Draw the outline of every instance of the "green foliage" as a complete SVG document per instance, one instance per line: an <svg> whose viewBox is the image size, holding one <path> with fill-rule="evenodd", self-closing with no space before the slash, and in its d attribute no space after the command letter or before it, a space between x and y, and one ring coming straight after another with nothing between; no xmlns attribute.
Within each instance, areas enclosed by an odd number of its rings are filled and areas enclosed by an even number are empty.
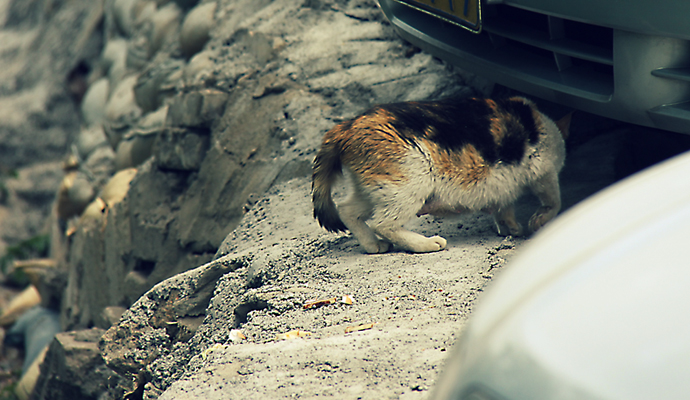
<svg viewBox="0 0 690 400"><path fill-rule="evenodd" d="M21 368L13 368L6 370L4 370L2 376L0 376L0 400L19 400L15 393L16 388L21 377L22 372Z"/></svg>
<svg viewBox="0 0 690 400"><path fill-rule="evenodd" d="M41 235L37 235L12 246L8 246L4 255L0 257L0 271L6 273L14 260L21 260L25 259L46 257L48 254L50 243L50 236L46 234ZM15 271L11 277L11 280L20 284L28 282L22 271Z"/></svg>
<svg viewBox="0 0 690 400"><path fill-rule="evenodd" d="M19 398L15 394L15 389L22 371L18 371L13 371L13 379L10 383L4 382L1 384L5 387L0 388L0 400L16 400Z"/></svg>

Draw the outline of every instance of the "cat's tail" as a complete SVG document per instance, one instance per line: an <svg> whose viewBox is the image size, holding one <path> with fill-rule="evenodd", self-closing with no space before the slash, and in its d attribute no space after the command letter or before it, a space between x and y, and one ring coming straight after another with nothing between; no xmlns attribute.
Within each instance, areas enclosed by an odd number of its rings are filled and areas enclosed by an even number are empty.
<svg viewBox="0 0 690 400"><path fill-rule="evenodd" d="M336 143L325 141L317 155L314 161L312 179L312 198L314 209L314 216L322 227L331 232L338 232L347 230L338 213L332 198L331 192L332 186L335 181L342 173L342 167L340 157L340 151L339 147Z"/></svg>

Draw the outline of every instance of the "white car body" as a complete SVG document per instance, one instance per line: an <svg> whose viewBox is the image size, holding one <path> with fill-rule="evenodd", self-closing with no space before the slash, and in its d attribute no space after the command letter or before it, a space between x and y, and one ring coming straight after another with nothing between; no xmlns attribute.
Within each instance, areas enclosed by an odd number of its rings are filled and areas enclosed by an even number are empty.
<svg viewBox="0 0 690 400"><path fill-rule="evenodd" d="M432 398L485 400L594 399L610 400L690 399L690 258L686 252L690 247L690 154L684 154L631 177L588 199L556 219L533 239L490 286L472 316L458 344L450 356Z"/></svg>

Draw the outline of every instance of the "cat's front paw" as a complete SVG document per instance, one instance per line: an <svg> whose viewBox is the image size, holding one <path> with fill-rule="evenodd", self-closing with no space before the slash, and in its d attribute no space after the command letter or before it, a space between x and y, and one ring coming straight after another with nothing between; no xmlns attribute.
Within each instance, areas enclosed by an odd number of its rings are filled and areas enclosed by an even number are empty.
<svg viewBox="0 0 690 400"><path fill-rule="evenodd" d="M556 216L557 211L552 208L548 207L541 207L530 219L528 225L531 232L535 232L538 230Z"/></svg>
<svg viewBox="0 0 690 400"><path fill-rule="evenodd" d="M507 223L506 221L500 221L496 223L497 230L499 236L521 236L523 232L523 228L519 223L515 222L511 223Z"/></svg>

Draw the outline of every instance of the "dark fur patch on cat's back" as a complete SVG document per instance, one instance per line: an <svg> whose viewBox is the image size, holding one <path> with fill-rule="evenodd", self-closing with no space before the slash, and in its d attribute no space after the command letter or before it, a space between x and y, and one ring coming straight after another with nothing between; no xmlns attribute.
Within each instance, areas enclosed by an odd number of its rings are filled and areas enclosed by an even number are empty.
<svg viewBox="0 0 690 400"><path fill-rule="evenodd" d="M404 140L416 146L418 139L423 138L436 142L441 148L450 151L457 151L471 144L488 163L493 164L499 161L507 163L518 163L524 155L526 142L535 143L539 136L531 107L521 99L515 98L496 101L484 99L467 98L465 99L450 99L433 102L412 102L388 104L374 107L368 114L384 109L393 117L388 121ZM498 143L495 136L491 131L494 119L505 125L504 133Z"/></svg>
<svg viewBox="0 0 690 400"><path fill-rule="evenodd" d="M528 140L530 144L535 144L539 138L539 133L534 116L532 106L525 103L523 99L519 98L508 98L510 99L497 100L496 103L508 114L514 117L517 121L519 125L510 127L514 134L524 140L524 139Z"/></svg>
<svg viewBox="0 0 690 400"><path fill-rule="evenodd" d="M539 138L539 133L535 121L532 107L519 98L496 100L498 117L505 126L506 134L502 139L498 147L501 159L507 162L519 162L524 155L526 143L535 144Z"/></svg>

